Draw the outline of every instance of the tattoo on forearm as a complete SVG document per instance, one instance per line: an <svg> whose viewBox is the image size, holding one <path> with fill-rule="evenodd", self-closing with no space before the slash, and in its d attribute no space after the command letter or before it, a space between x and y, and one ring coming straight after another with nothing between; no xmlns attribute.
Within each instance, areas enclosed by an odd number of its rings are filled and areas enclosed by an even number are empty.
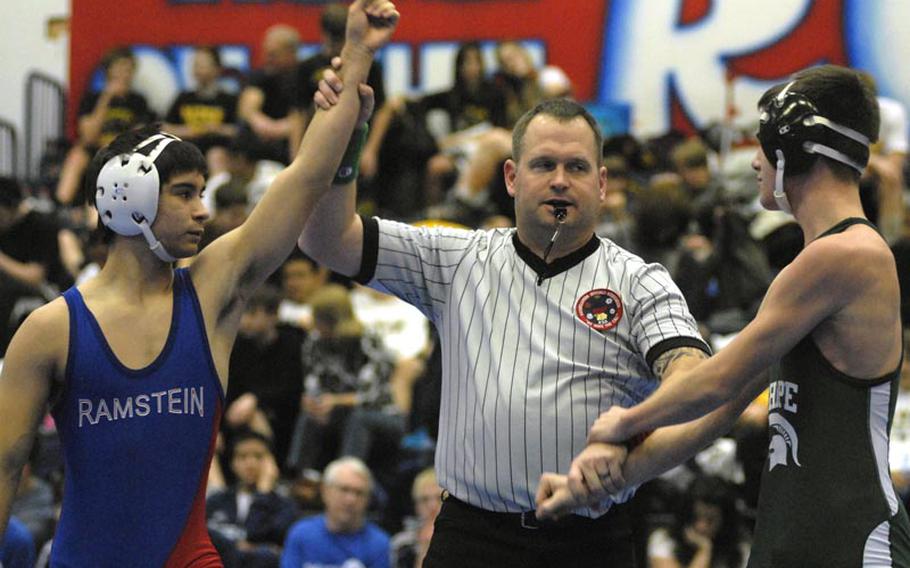
<svg viewBox="0 0 910 568"><path fill-rule="evenodd" d="M660 355L653 364L653 372L659 379L663 379L672 365L679 360L690 357L700 360L707 359L708 355L700 349L693 347L679 347L681 348L672 349Z"/></svg>

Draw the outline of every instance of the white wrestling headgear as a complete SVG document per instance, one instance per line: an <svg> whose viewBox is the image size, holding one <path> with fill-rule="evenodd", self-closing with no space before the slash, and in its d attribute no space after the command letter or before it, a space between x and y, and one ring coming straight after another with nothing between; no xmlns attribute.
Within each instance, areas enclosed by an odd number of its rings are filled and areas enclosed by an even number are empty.
<svg viewBox="0 0 910 568"><path fill-rule="evenodd" d="M152 232L150 228L156 217L160 190L160 177L154 162L169 143L180 139L168 134L157 133L137 144L130 153L120 154L108 160L100 170L97 180L95 201L101 223L119 235L128 236L143 235L151 249L160 260L173 263L176 259L167 252ZM149 146L153 147L147 155L139 152Z"/></svg>

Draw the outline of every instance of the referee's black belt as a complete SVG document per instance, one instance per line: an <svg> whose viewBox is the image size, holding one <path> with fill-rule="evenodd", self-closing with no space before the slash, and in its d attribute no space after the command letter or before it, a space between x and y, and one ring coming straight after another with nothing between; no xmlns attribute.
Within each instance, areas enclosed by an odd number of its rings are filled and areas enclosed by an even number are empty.
<svg viewBox="0 0 910 568"><path fill-rule="evenodd" d="M566 531L604 530L608 533L620 535L626 535L631 533L631 518L627 505L619 504L613 504L605 514L597 518L592 518L571 514L564 516L557 520L539 520L534 510L518 513L496 512L480 508L460 500L447 492L443 492L443 504L456 508L464 512L483 517L491 520L504 527L509 526L530 530L557 531L561 532Z"/></svg>

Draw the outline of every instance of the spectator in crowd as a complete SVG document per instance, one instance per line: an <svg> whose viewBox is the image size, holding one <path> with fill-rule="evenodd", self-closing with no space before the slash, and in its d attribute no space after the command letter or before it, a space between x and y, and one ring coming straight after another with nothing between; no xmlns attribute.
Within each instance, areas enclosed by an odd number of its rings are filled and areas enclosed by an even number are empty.
<svg viewBox="0 0 910 568"><path fill-rule="evenodd" d="M383 348L380 339L366 332L354 315L348 291L341 285L330 284L321 288L311 299L314 328L303 345L304 377L304 391L289 458L294 470L318 469L337 455L354 456L366 462L376 446L396 448L404 429L404 417L393 401L391 382L395 367L395 357ZM395 456L385 451L386 458Z"/></svg>
<svg viewBox="0 0 910 568"><path fill-rule="evenodd" d="M322 501L322 473L315 470L310 470L290 479L289 489L290 494L296 503L300 518L320 514L324 509L324 505Z"/></svg>
<svg viewBox="0 0 910 568"><path fill-rule="evenodd" d="M249 204L246 189L240 180L231 180L216 189L214 197L214 213L210 220L205 223L203 238L200 244L200 250L219 237L240 226L248 218Z"/></svg>
<svg viewBox="0 0 910 568"><path fill-rule="evenodd" d="M217 48L213 46L203 46L196 49L192 61L192 72L195 83L195 90L181 92L173 102L165 119L164 129L179 137L196 144L206 157L210 174L224 171L227 165L226 149L237 132L236 122L237 96L224 91L218 83L222 70L220 55Z"/></svg>
<svg viewBox="0 0 910 568"><path fill-rule="evenodd" d="M393 399L396 407L405 415L411 413L414 384L425 371L426 361L432 347L429 330L429 322L423 314L411 305L394 296L363 286L356 285L351 291L350 296L355 316L363 325L367 332L381 339L383 348L391 353L395 360L395 375L391 383Z"/></svg>
<svg viewBox="0 0 910 568"><path fill-rule="evenodd" d="M355 286L351 291L351 299L356 318L364 324L365 328L381 338L386 349L391 351L399 358L423 358L430 349L429 321L419 310L394 296L363 286Z"/></svg>
<svg viewBox="0 0 910 568"><path fill-rule="evenodd" d="M574 98L574 87L571 80L562 68L554 65L547 65L541 69L538 75L538 86L540 90L541 98L545 99L564 98Z"/></svg>
<svg viewBox="0 0 910 568"><path fill-rule="evenodd" d="M325 469L322 494L326 509L324 514L303 519L291 527L282 553L281 568L297 568L314 565L325 566L363 566L367 568L386 568L390 567L389 537L375 525L366 520L366 513L373 486L371 473L364 463L356 458L347 457L331 462Z"/></svg>
<svg viewBox="0 0 910 568"><path fill-rule="evenodd" d="M209 532L217 533L232 545L242 566L250 568L278 567L280 551L288 530L296 517L295 505L289 498L279 495L275 490L279 475L278 469L267 437L252 431L235 434L231 446L230 468L237 481L230 489L209 496L206 503Z"/></svg>
<svg viewBox="0 0 910 568"><path fill-rule="evenodd" d="M320 266L313 260L296 249L285 262L281 270L282 285L284 298L279 307L279 321L307 330L311 329L313 324L312 311L310 304L313 294L329 281L330 272L327 268Z"/></svg>
<svg viewBox="0 0 910 568"><path fill-rule="evenodd" d="M62 167L55 197L59 203L66 205L82 199L82 179L91 158L99 148L107 145L117 136L137 126L150 122L155 118L144 97L132 89L136 66L135 58L130 48L117 48L107 53L101 63L105 76L104 86L100 92L88 91L81 99L78 110L78 140L67 154Z"/></svg>
<svg viewBox="0 0 910 568"><path fill-rule="evenodd" d="M281 298L277 289L264 285L253 294L241 319L239 333L231 354L228 389L225 402L226 409L224 426L229 430L249 428L270 436L274 442L275 458L280 465L286 463L288 447L299 409L299 402L302 392L303 378L301 362L301 346L304 335L300 329L278 321L278 308Z"/></svg>
<svg viewBox="0 0 910 568"><path fill-rule="evenodd" d="M289 141L292 131L290 113L297 99L297 51L300 39L297 30L285 24L277 24L267 29L262 45L265 61L263 68L253 73L248 84L241 92L238 105L238 115L257 140L261 148L260 158L286 163L292 155Z"/></svg>
<svg viewBox="0 0 910 568"><path fill-rule="evenodd" d="M98 274L106 261L110 244L108 236L104 231L92 231L89 234L83 246L84 256L84 263L76 278L76 284L79 285Z"/></svg>
<svg viewBox="0 0 910 568"><path fill-rule="evenodd" d="M732 211L739 217L736 222L742 225L747 225L747 218L754 214L753 200L757 195L750 169L748 188L744 188L730 177L736 175L736 171L726 170L728 178L724 179L716 171L717 157L700 137L690 137L675 145L669 150L669 159L673 167L673 171L679 175L691 203L694 224L692 231L710 238L714 234L719 216ZM747 151L736 154L739 156L746 155Z"/></svg>
<svg viewBox="0 0 910 568"><path fill-rule="evenodd" d="M487 76L480 44L476 42L465 42L459 47L455 57L452 86L447 90L426 95L418 100L419 110L424 113L434 110L441 110L445 114L447 127L445 133L457 132L484 123L499 127L505 127L505 100L504 93L496 88Z"/></svg>
<svg viewBox="0 0 910 568"><path fill-rule="evenodd" d="M502 128L507 127L505 91L487 77L480 45L475 42L467 42L461 46L456 54L454 84L450 90L426 96L419 101L419 109L422 114L438 108L446 112L448 129L445 133L454 135L440 140L439 145L443 151L431 158L427 165L427 204L434 204L441 200L444 192L455 180L460 158L458 148L466 130L479 134L491 126Z"/></svg>
<svg viewBox="0 0 910 568"><path fill-rule="evenodd" d="M506 127L510 128L526 112L535 106L541 100L542 95L537 78L537 72L530 54L524 46L514 41L503 41L496 47L496 57L498 65L498 69L493 78L494 84L505 93L506 107Z"/></svg>
<svg viewBox="0 0 910 568"><path fill-rule="evenodd" d="M406 529L392 537L391 544L392 568L421 568L433 531L433 526L440 509L442 500L442 489L437 482L434 469L430 467L420 472L415 478L412 485L411 496L413 502L415 517L406 520Z"/></svg>
<svg viewBox="0 0 910 568"><path fill-rule="evenodd" d="M36 552L34 543L27 527L14 517L10 517L6 532L0 542L0 568L33 568L35 561Z"/></svg>
<svg viewBox="0 0 910 568"><path fill-rule="evenodd" d="M381 175L378 186L384 188L392 184L415 187L426 186L425 195L413 195L412 200L420 207L437 203L456 175L455 157L451 151L430 156L435 149L427 140L422 144L428 151L424 152L413 146L433 132L443 148L452 145L443 138L450 134L477 127L479 132L492 126L505 127L505 94L487 78L480 45L474 41L460 45L455 57L451 87L443 91L426 95L413 101L400 97L393 98L377 111L361 160L361 173L366 180ZM411 165L414 169L423 168L425 162L427 167L427 177L425 182L409 180L400 184L401 171ZM435 130L428 127L434 111L442 115L444 124ZM383 151L385 139L391 129L391 145L396 151ZM400 144L412 145L407 152L399 152Z"/></svg>
<svg viewBox="0 0 910 568"><path fill-rule="evenodd" d="M763 247L772 276L776 274L794 260L803 247L804 241L802 232L792 216L776 211L761 211L751 221L749 227L749 235Z"/></svg>
<svg viewBox="0 0 910 568"><path fill-rule="evenodd" d="M607 168L608 173L605 198L601 205L600 216L600 221L595 231L601 237L608 238L623 248L628 248L632 246L632 236L635 228L634 221L630 209L630 203L640 189L632 178L625 158L620 155L612 155L604 157L604 163Z"/></svg>
<svg viewBox="0 0 910 568"><path fill-rule="evenodd" d="M695 479L690 485L683 508L671 528L658 528L649 536L647 555L649 568L745 568L748 560L750 546L743 530L741 517L736 507L736 495L734 489L725 481L716 477L704 476Z"/></svg>
<svg viewBox="0 0 910 568"><path fill-rule="evenodd" d="M273 180L284 167L282 163L271 159L261 159L262 155L267 152L263 150L263 146L253 133L248 130L241 130L236 137L232 139L227 151L227 158L226 169L210 176L207 181L204 199L210 210L216 206L215 200L221 187L229 183L235 184L241 188L246 196L249 212L259 202Z"/></svg>
<svg viewBox="0 0 910 568"><path fill-rule="evenodd" d="M50 483L35 475L35 467L39 458L42 444L36 442L33 446L28 462L24 467L14 502L11 511L12 516L18 519L28 530L37 549L41 548L45 542L51 539L56 522L56 507L54 491Z"/></svg>
<svg viewBox="0 0 910 568"><path fill-rule="evenodd" d="M676 269L681 252L680 247L680 240L687 230L691 216L690 203L676 174L664 173L653 177L647 189L639 194L634 208L635 226L631 251L640 256L647 262L656 262L664 266L672 275Z"/></svg>
<svg viewBox="0 0 910 568"><path fill-rule="evenodd" d="M683 187L689 200L694 220L699 224L698 232L704 235L712 234L714 208L722 204L723 196L723 188L719 180L713 174L709 165L708 154L708 149L699 138L690 138L678 144L671 149L670 156L674 170L681 178Z"/></svg>
<svg viewBox="0 0 910 568"><path fill-rule="evenodd" d="M32 310L55 298L61 289L67 287L72 281L62 263L58 241L59 227L54 219L31 208L23 199L23 189L18 181L12 178L2 177L0 181L0 359L5 354L9 341L23 319Z"/></svg>
<svg viewBox="0 0 910 568"><path fill-rule="evenodd" d="M431 218L441 219L472 227L478 226L489 216L500 213L511 218L515 213L501 207L497 209L498 201L493 198L493 192L496 187L502 196L506 196L501 180L502 163L511 155L511 131L501 128L493 128L481 132L471 129L452 135L446 139L443 151L454 158L454 182L443 202L436 206L428 208L427 215ZM431 174L437 176L443 173L440 168L441 163L435 160L430 165ZM510 198L506 197L506 201L510 203Z"/></svg>
<svg viewBox="0 0 910 568"><path fill-rule="evenodd" d="M498 215L514 219L513 203L506 190L501 174L503 164L511 155L511 131L504 128L471 128L451 135L439 143L444 155L452 156L453 171L447 171L445 162L435 158L429 163L430 181L428 191L436 191L439 182L432 181L442 176L454 176L454 184L447 203L430 211L430 216L444 218L472 226L479 226L487 217ZM527 51L519 43L505 42L496 50L501 64L493 83L496 90L503 93L506 101L506 115L520 111L519 115L542 100L570 96L573 89L567 75L558 67L550 66L537 73ZM512 124L507 117L506 125Z"/></svg>
<svg viewBox="0 0 910 568"><path fill-rule="evenodd" d="M877 96L881 120L878 142L872 146L869 162L864 175L865 186L874 185L877 191L873 192L878 198L878 220L883 234L889 243L893 243L901 237L905 217L904 192L906 188L905 171L909 146L908 135L910 129L906 107L899 101L889 97ZM875 88L875 82L871 75L863 74L864 78Z"/></svg>
<svg viewBox="0 0 910 568"><path fill-rule="evenodd" d="M441 208L430 210L430 216L443 218L471 226L479 226L487 216L501 215L514 219L513 204L507 193L501 174L504 162L511 156L511 127L520 116L544 99L560 97L572 93L571 82L562 70L551 66L543 77L535 68L529 52L520 43L508 41L498 45L496 52L499 68L492 80L494 88L505 97L505 127L478 131L471 129L451 136L440 145L444 151L457 157L455 180L447 202ZM430 164L432 173L438 176L439 163L435 161Z"/></svg>

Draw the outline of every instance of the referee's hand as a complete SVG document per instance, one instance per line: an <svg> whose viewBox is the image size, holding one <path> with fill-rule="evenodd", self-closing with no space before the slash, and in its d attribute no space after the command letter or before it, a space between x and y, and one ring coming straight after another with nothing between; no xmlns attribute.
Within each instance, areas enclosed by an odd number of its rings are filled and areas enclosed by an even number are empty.
<svg viewBox="0 0 910 568"><path fill-rule="evenodd" d="M595 503L621 491L627 486L623 476L622 467L629 452L624 446L601 443L591 443L573 460L568 477L568 489L578 500L590 503Z"/></svg>
<svg viewBox="0 0 910 568"><path fill-rule="evenodd" d="M338 73L342 66L342 58L337 56L331 59L331 67L323 70L322 76L318 83L318 88L314 95L314 103L317 108L327 111L338 103L340 94L343 90L344 86L342 79Z"/></svg>
<svg viewBox="0 0 910 568"><path fill-rule="evenodd" d="M626 416L630 410L617 406L613 406L607 411L601 414L595 421L590 430L588 438L588 443L600 442L607 443L620 443L624 442L634 434L627 431Z"/></svg>
<svg viewBox="0 0 910 568"><path fill-rule="evenodd" d="M328 111L339 102L340 95L344 88L343 82L338 72L344 63L340 57L334 57L331 61L331 67L324 70L323 75L318 84L318 88L314 94L314 105L321 110ZM375 102L373 88L366 84L361 84L357 86L360 102L360 110L355 128L360 128L367 124L374 110Z"/></svg>

